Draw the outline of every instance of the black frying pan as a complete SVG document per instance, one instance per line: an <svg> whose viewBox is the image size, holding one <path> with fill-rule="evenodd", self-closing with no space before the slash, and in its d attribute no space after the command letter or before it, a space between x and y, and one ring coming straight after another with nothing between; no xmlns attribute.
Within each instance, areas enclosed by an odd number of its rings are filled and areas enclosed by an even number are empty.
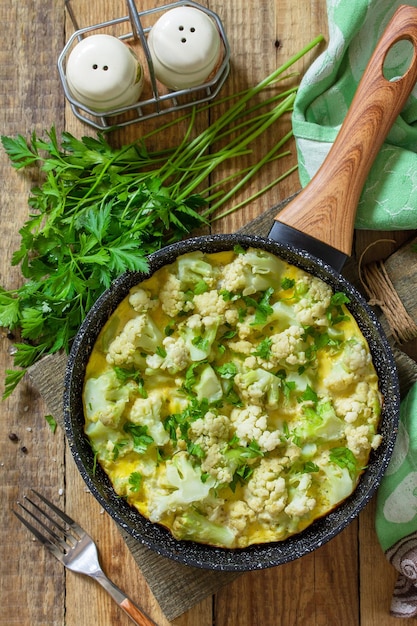
<svg viewBox="0 0 417 626"><path fill-rule="evenodd" d="M308 186L278 214L268 238L237 234L196 237L171 245L149 256L149 273L128 272L117 279L92 307L73 343L65 376L64 412L66 431L71 451L81 473L90 490L108 513L132 536L160 554L189 565L218 570L246 571L279 565L299 557L319 547L337 534L351 522L374 494L391 456L397 432L399 416L399 390L395 362L383 331L375 315L360 294L339 272L351 250L356 206L369 169L392 124L402 109L417 79L417 8L403 6L398 9L383 35L368 65L344 123L325 162ZM209 253L233 248L237 244L255 247L271 252L323 280L336 291L344 291L350 299L349 308L369 344L384 400L380 429L383 439L379 448L372 452L369 463L354 493L333 511L300 533L283 541L234 550L218 548L174 539L167 529L150 522L116 495L105 473L98 466L94 472L94 455L84 435L82 392L86 364L101 328L132 287L164 265L174 262L178 255L198 249ZM390 82L383 77L384 59L393 45L404 39L411 41L415 53L407 71L398 81Z"/></svg>

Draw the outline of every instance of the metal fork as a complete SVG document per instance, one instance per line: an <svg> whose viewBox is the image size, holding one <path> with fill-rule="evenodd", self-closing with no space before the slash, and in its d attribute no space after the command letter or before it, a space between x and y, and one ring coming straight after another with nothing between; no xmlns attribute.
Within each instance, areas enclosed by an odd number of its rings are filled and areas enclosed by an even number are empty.
<svg viewBox="0 0 417 626"><path fill-rule="evenodd" d="M92 539L78 524L42 495L35 490L31 490L49 509L45 509L25 495L25 500L31 504L36 514L22 503L18 502L19 506L46 531L46 535L16 511L12 511L18 518L51 553L70 570L92 577L106 590L133 622L139 626L157 626L154 622L127 597L104 573L100 565L96 545ZM52 516L52 511L58 516L59 521Z"/></svg>

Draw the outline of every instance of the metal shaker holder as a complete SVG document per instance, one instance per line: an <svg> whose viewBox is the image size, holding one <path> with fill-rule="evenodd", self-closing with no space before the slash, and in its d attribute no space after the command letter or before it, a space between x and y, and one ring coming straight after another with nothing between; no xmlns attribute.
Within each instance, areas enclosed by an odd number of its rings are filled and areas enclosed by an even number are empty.
<svg viewBox="0 0 417 626"><path fill-rule="evenodd" d="M66 1L68 12L76 30L69 39L58 58L58 68L65 95L75 116L82 121L98 130L107 131L122 127L213 100L217 96L227 77L230 69L230 49L222 23L217 14L195 2L182 0L169 4L139 12L136 7L134 0L126 0L128 15L79 29L68 0ZM123 41L139 45L140 60L147 85L137 103L105 112L94 111L75 99L70 91L66 77L66 61L74 46L83 39L85 35L99 32L116 36ZM222 59L214 74L203 84L190 88L174 91L168 89L157 81L149 48L147 42L147 34L161 14L177 6L190 6L205 12L215 23L220 35L223 50ZM129 30L122 33L127 24Z"/></svg>

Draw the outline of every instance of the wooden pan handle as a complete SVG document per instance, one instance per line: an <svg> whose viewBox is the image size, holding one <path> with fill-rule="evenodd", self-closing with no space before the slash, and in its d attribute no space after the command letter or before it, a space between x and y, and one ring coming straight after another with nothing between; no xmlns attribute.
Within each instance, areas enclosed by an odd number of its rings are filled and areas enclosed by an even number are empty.
<svg viewBox="0 0 417 626"><path fill-rule="evenodd" d="M392 125L401 111L417 80L417 8L404 5L398 8L383 34L366 68L348 112L329 153L322 165L310 182L276 217L277 221L292 227L317 239L348 255L351 254L356 211L362 189L371 166ZM402 40L409 40L414 48L413 58L405 74L397 80L391 82L384 77L383 69L386 56L392 46Z"/></svg>

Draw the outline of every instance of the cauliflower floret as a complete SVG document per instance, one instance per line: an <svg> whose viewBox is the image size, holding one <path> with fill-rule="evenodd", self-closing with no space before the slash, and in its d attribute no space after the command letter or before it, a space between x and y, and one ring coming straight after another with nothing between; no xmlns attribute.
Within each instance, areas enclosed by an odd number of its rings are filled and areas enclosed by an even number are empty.
<svg viewBox="0 0 417 626"><path fill-rule="evenodd" d="M256 405L251 404L244 408L234 408L231 413L230 419L236 431L236 435L239 439L240 445L244 445L248 444L254 440L257 441L264 431L267 430L268 417L261 407Z"/></svg>
<svg viewBox="0 0 417 626"><path fill-rule="evenodd" d="M350 425L346 427L345 432L347 443L348 448L352 451L354 455L358 457L363 453L369 451L371 447L369 425L363 425L356 427Z"/></svg>
<svg viewBox="0 0 417 626"><path fill-rule="evenodd" d="M343 363L347 370L353 372L359 372L359 377L363 370L367 368L371 362L371 356L365 344L355 339L347 342L343 357Z"/></svg>
<svg viewBox="0 0 417 626"><path fill-rule="evenodd" d="M253 332L253 328L248 321L244 321L237 324L238 337L243 340L247 339Z"/></svg>
<svg viewBox="0 0 417 626"><path fill-rule="evenodd" d="M245 446L254 441L258 444L260 452L262 453L271 451L281 444L281 434L279 430L268 431L268 416L261 406L251 404L244 408L234 408L231 413L230 420L235 430L235 434L239 441L239 444Z"/></svg>
<svg viewBox="0 0 417 626"><path fill-rule="evenodd" d="M344 396L335 398L334 403L335 410L337 415L345 420L345 422L352 424L360 418L371 423L378 419L380 412L381 404L380 395L377 389L372 388L366 381L360 381L356 386L355 392L346 397Z"/></svg>
<svg viewBox="0 0 417 626"><path fill-rule="evenodd" d="M190 504L201 501L208 497L211 489L215 484L215 478L209 477L203 481L200 466L194 466L189 458L187 453L181 452L174 455L173 458L166 461L165 470L165 474L160 478L158 487L149 491L149 519L153 522L159 521L165 512L170 511L183 510Z"/></svg>
<svg viewBox="0 0 417 626"><path fill-rule="evenodd" d="M237 309L233 308L227 308L224 313L225 317L225 322L231 326L235 326L238 322L239 318L239 313Z"/></svg>
<svg viewBox="0 0 417 626"><path fill-rule="evenodd" d="M142 288L138 288L131 292L129 299L129 303L136 312L143 313L157 306L157 300L152 300L150 292Z"/></svg>
<svg viewBox="0 0 417 626"><path fill-rule="evenodd" d="M130 384L121 385L114 371L110 370L95 378L88 378L85 385L84 396L86 416L89 421L94 422L98 420L105 426L117 427L121 416L129 400L130 394L134 387L134 383Z"/></svg>
<svg viewBox="0 0 417 626"><path fill-rule="evenodd" d="M194 391L198 400L202 401L205 399L211 404L221 401L223 397L223 389L220 381L214 369L207 363L200 372L194 385Z"/></svg>
<svg viewBox="0 0 417 626"><path fill-rule="evenodd" d="M255 511L243 500L231 501L228 507L228 525L238 533L244 532L248 525L256 520L257 516Z"/></svg>
<svg viewBox="0 0 417 626"><path fill-rule="evenodd" d="M238 388L243 399L251 404L270 407L277 407L279 402L280 392L280 387L281 383L279 378L272 373L261 368L247 370L237 374L234 379L234 383Z"/></svg>
<svg viewBox="0 0 417 626"><path fill-rule="evenodd" d="M371 386L368 382L364 381L359 381L356 387L355 394L355 399L360 402L368 405L372 407L380 407L381 403L381 397L380 393L378 389Z"/></svg>
<svg viewBox="0 0 417 626"><path fill-rule="evenodd" d="M190 316L185 322L180 325L179 332L185 342L191 361L200 361L208 358L212 347L216 339L218 329L221 321L219 316L208 315L203 317L196 313Z"/></svg>
<svg viewBox="0 0 417 626"><path fill-rule="evenodd" d="M289 467L295 463L301 456L303 451L300 447L293 442L289 441L286 447L282 457L280 460L282 465L285 467Z"/></svg>
<svg viewBox="0 0 417 626"><path fill-rule="evenodd" d="M188 317L186 324L188 328L195 330L197 330L201 329L202 323L202 317L197 313L194 314Z"/></svg>
<svg viewBox="0 0 417 626"><path fill-rule="evenodd" d="M285 363L289 365L304 365L307 361L305 352L306 346L303 340L304 330L299 326L293 325L278 334L271 335L271 345L270 349L272 358L277 362Z"/></svg>
<svg viewBox="0 0 417 626"><path fill-rule="evenodd" d="M226 505L218 506L209 513L208 517L209 521L218 527L226 529L232 534L234 538L232 547L243 547L247 546L248 537L247 532L250 525L257 521L257 513L243 500L229 500Z"/></svg>
<svg viewBox="0 0 417 626"><path fill-rule="evenodd" d="M311 485L312 479L311 475L307 473L301 475L298 484L295 489L290 501L284 509L285 513L290 517L297 518L302 517L314 509L316 504L316 500L308 495L308 490Z"/></svg>
<svg viewBox="0 0 417 626"><path fill-rule="evenodd" d="M246 284L245 268L246 264L245 259L243 254L240 254L230 263L223 268L221 279L222 288L231 292L237 292L244 289Z"/></svg>
<svg viewBox="0 0 417 626"><path fill-rule="evenodd" d="M229 349L240 354L245 355L250 355L253 350L253 345L250 341L240 340L238 341L232 341L228 342L228 345Z"/></svg>
<svg viewBox="0 0 417 626"><path fill-rule="evenodd" d="M258 365L258 360L256 356L252 355L253 356L250 356L245 359L243 364L245 368L252 370L254 370Z"/></svg>
<svg viewBox="0 0 417 626"><path fill-rule="evenodd" d="M279 430L270 431L266 430L261 435L258 440L259 447L262 452L269 452L273 450L281 444L281 434Z"/></svg>
<svg viewBox="0 0 417 626"><path fill-rule="evenodd" d="M348 397L346 398L337 398L334 403L336 414L340 417L344 419L344 421L351 424L358 420L361 415L366 418L371 415L371 409L362 403L357 400L353 398Z"/></svg>
<svg viewBox="0 0 417 626"><path fill-rule="evenodd" d="M345 343L343 352L340 359L335 362L331 372L324 380L325 386L332 391L342 391L365 377L372 377L376 376L372 367L371 356L366 345L355 338L352 338Z"/></svg>
<svg viewBox="0 0 417 626"><path fill-rule="evenodd" d="M186 304L186 297L181 288L181 282L174 274L168 273L159 293L159 298L162 309L168 316L175 317L183 310L189 310L193 303L187 302Z"/></svg>
<svg viewBox="0 0 417 626"><path fill-rule="evenodd" d="M106 358L107 362L113 365L120 366L120 365L134 363L137 356L141 349L145 351L155 352L162 339L162 335L153 320L145 312L128 321L121 332L110 344Z"/></svg>
<svg viewBox="0 0 417 626"><path fill-rule="evenodd" d="M192 422L190 428L189 435L191 438L195 438L195 443L198 443L204 450L208 451L210 447L222 440L226 441L229 439L230 429L230 423L227 416L209 411L205 413L204 418L200 418Z"/></svg>
<svg viewBox="0 0 417 626"><path fill-rule="evenodd" d="M146 366L152 370L156 370L161 368L164 362L164 358L161 355L157 354L153 354L151 355L147 355L146 358Z"/></svg>
<svg viewBox="0 0 417 626"><path fill-rule="evenodd" d="M162 343L166 353L162 366L163 369L166 369L172 373L178 372L189 366L190 359L188 350L184 340L180 337L175 338L173 337L165 337Z"/></svg>
<svg viewBox="0 0 417 626"><path fill-rule="evenodd" d="M175 537L181 540L189 540L229 548L234 547L235 538L235 534L232 529L225 525L219 524L205 516L195 509L189 508L183 513L176 516L172 529Z"/></svg>
<svg viewBox="0 0 417 626"><path fill-rule="evenodd" d="M130 364L135 362L136 348L134 344L128 340L126 335L122 333L113 340L110 345L106 357L107 362L112 365L120 366L126 364Z"/></svg>
<svg viewBox="0 0 417 626"><path fill-rule="evenodd" d="M218 290L211 290L194 296L194 310L202 316L211 316L215 317L219 316L223 316L228 305L220 294Z"/></svg>
<svg viewBox="0 0 417 626"><path fill-rule="evenodd" d="M164 370L171 374L176 374L187 368L190 363L190 357L188 349L182 337L174 337L170 336L163 339L162 344L164 351L164 357L160 354L146 355L146 365L151 370Z"/></svg>
<svg viewBox="0 0 417 626"><path fill-rule="evenodd" d="M203 472L207 472L219 482L227 484L232 481L234 468L230 467L222 452L226 444L230 437L230 422L227 416L208 411L203 418L200 418L191 423L190 429L188 434L195 444L200 446L206 454L202 461L201 468Z"/></svg>
<svg viewBox="0 0 417 626"><path fill-rule="evenodd" d="M285 480L281 474L283 469L278 458L263 458L255 469L250 479L244 489L244 494L245 500L250 508L256 513L257 518L261 521L270 522L277 518L283 511L287 503L288 495Z"/></svg>
<svg viewBox="0 0 417 626"><path fill-rule="evenodd" d="M379 434L377 434L373 436L371 442L371 447L374 451L375 450L379 447L382 442L383 437Z"/></svg>
<svg viewBox="0 0 417 626"><path fill-rule="evenodd" d="M331 287L318 278L311 275L306 275L297 285L298 288L302 287L304 294L302 298L294 306L294 310L296 314L297 321L303 325L310 325L327 326L328 322L326 312L331 303L332 293Z"/></svg>
<svg viewBox="0 0 417 626"><path fill-rule="evenodd" d="M181 287L185 291L190 288L193 289L198 284L202 282L206 284L211 290L216 284L219 271L217 268L207 261L203 252L199 251L195 251L178 257L177 260L177 272Z"/></svg>
<svg viewBox="0 0 417 626"><path fill-rule="evenodd" d="M339 392L344 391L348 388L355 383L356 377L355 372L346 371L341 363L336 362L332 370L328 376L324 379L324 383L325 387L331 391L335 392Z"/></svg>
<svg viewBox="0 0 417 626"><path fill-rule="evenodd" d="M223 454L224 445L223 441L222 443L213 443L206 453L206 455L201 464L201 470L210 474L214 478L215 478L218 484L228 484L232 482L235 468L232 464L228 464Z"/></svg>
<svg viewBox="0 0 417 626"><path fill-rule="evenodd" d="M229 264L223 269L222 276L222 288L228 291L235 292L242 291L243 296L250 295L260 291L264 291L270 287L277 288L284 268L284 263L274 255L268 252L257 249L249 248L246 252L240 254Z"/></svg>
<svg viewBox="0 0 417 626"><path fill-rule="evenodd" d="M162 446L169 442L169 435L164 428L160 415L163 402L162 398L159 392L151 391L146 398L137 398L131 408L129 416L129 420L134 423L146 426L149 434L153 439L157 446Z"/></svg>

